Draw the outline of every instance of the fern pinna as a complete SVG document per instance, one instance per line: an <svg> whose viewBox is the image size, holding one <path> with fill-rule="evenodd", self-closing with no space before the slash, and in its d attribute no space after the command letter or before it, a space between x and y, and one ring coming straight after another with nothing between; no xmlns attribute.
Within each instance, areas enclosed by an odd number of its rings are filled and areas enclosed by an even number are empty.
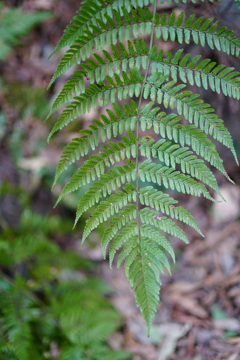
<svg viewBox="0 0 240 360"><path fill-rule="evenodd" d="M170 268L167 253L174 259L174 251L165 234L171 234L188 243L187 234L171 219L177 219L192 227L201 234L199 227L192 215L165 192L159 190L160 186L181 192L214 200L209 192L208 187L220 192L215 177L206 163L218 169L228 178L222 161L211 138L216 139L230 149L237 160L231 136L221 120L210 105L186 88L186 83L239 99L240 95L240 73L208 59L183 53L183 48L175 52L166 52L154 45L155 39L176 41L181 44L192 42L239 57L240 39L236 38L233 32L212 19L197 18L194 14L186 18L185 12L158 15L158 0L86 0L68 26L53 53L65 46L70 46L61 60L54 74L50 85L62 74L78 63L79 67L70 78L54 102L48 117L57 109L68 102L51 131L49 137L93 108L112 104L99 119L94 119L88 129L81 130L79 138L74 138L64 149L57 168L54 185L67 167L93 150L94 154L90 156L70 179L62 191L57 203L66 195L86 184L93 183L79 201L76 219L76 223L84 212L95 206L91 216L86 222L83 237L83 242L102 222L107 222L102 239L103 255L109 253L110 267L118 252L118 266L125 261L125 271L134 292L136 300L149 329L158 304L160 287L159 272ZM148 128L157 135L154 139L147 135ZM118 142L108 141L120 135L123 139ZM149 33L149 43L140 37ZM155 185L142 187L144 181ZM188 121L189 125L183 125L181 119ZM167 115L162 109L168 109Z"/></svg>

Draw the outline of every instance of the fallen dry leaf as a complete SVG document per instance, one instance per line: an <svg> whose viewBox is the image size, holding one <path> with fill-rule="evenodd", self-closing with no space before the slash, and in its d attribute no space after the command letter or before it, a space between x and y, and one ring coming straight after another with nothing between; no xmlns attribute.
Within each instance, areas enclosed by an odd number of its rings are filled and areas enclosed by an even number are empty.
<svg viewBox="0 0 240 360"><path fill-rule="evenodd" d="M232 288L228 291L228 296L231 297L233 297L240 296L240 287L237 286Z"/></svg>
<svg viewBox="0 0 240 360"><path fill-rule="evenodd" d="M150 339L156 344L160 342L162 338L163 339L157 360L163 360L167 359L168 356L174 353L176 347L177 341L181 338L186 335L191 328L191 324L186 324L184 325L176 323L164 323L166 324L157 325L153 325L152 328L150 335Z"/></svg>
<svg viewBox="0 0 240 360"><path fill-rule="evenodd" d="M170 294L171 299L174 303L175 305L179 306L185 310L189 313L196 316L196 317L203 318L207 318L208 316L208 314L206 310L194 299L186 296L182 296L178 294Z"/></svg>
<svg viewBox="0 0 240 360"><path fill-rule="evenodd" d="M239 353L235 353L231 355L230 356L228 359L229 360L238 360L239 358Z"/></svg>
<svg viewBox="0 0 240 360"><path fill-rule="evenodd" d="M211 339L210 342L210 346L214 349L222 353L235 352L233 353L238 352L239 354L240 350L240 346L238 344L240 343L240 341L237 344L237 345L233 346L229 340L234 338L228 338L226 343L226 339L225 342L222 342L215 339ZM238 336L239 340L240 340L240 336L239 338Z"/></svg>
<svg viewBox="0 0 240 360"><path fill-rule="evenodd" d="M240 330L240 323L237 319L233 318L228 318L224 319L219 319L213 320L213 327L218 329L225 330L231 330L236 331Z"/></svg>
<svg viewBox="0 0 240 360"><path fill-rule="evenodd" d="M230 337L225 340L227 342L231 344L233 344L240 345L240 336L233 336L235 337Z"/></svg>
<svg viewBox="0 0 240 360"><path fill-rule="evenodd" d="M216 194L215 197L216 200L222 202L216 202L212 205L213 215L214 220L215 224L219 224L223 222L226 222L231 220L235 220L239 214L240 210L240 193L238 187L235 186L231 184L227 184L227 185L220 187L220 191L226 202L223 202L219 194Z"/></svg>
<svg viewBox="0 0 240 360"><path fill-rule="evenodd" d="M211 326L211 320L206 318L202 319L200 319L194 316L188 315L179 310L175 309L172 314L172 319L176 320L183 323L188 323L204 328L210 328Z"/></svg>
<svg viewBox="0 0 240 360"><path fill-rule="evenodd" d="M178 281L176 281L168 287L168 290L172 292L183 293L189 293L194 291L202 287L202 282L189 282L181 280Z"/></svg>

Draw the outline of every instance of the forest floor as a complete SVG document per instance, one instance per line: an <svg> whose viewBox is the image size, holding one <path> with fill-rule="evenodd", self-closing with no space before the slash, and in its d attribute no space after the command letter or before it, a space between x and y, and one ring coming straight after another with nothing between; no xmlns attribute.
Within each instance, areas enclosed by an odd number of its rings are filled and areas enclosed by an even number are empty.
<svg viewBox="0 0 240 360"><path fill-rule="evenodd" d="M99 243L100 235L96 233L93 240L96 246L86 245L80 250L80 235L71 240L68 246L97 263L97 275L109 284L113 290L111 300L118 311L122 314L123 324L120 330L113 333L108 340L111 348L123 348L131 352L134 360L240 360L240 169L229 156L221 149L227 172L237 185L230 184L222 175L216 174L225 202L211 204L206 200L180 195L176 195L180 205L184 205L195 216L205 237L201 237L186 226L185 230L191 243L187 246L174 238L170 239L177 252L177 259L170 275L166 274L162 276L161 299L154 321L150 337L146 336L146 328L122 269L109 269L108 262L103 260ZM60 156L62 144L76 135L79 129L75 126L68 132L64 132L53 139L50 144L45 144L50 125L43 122L49 108L49 103L57 94L68 77L72 74L72 70L59 79L47 93L47 86L62 54L56 54L48 61L48 56L58 41L64 28L78 8L79 1L25 0L22 6L26 11L41 10L50 10L54 15L30 32L10 54L7 61L0 63L0 71L4 84L0 92L0 107L7 117L5 135L1 142L0 165L1 179L10 183L14 186L20 185L28 189L31 195L34 209L42 213L61 213L64 207L73 215L74 207L67 201L57 209L51 210L62 185L57 186L53 193L50 192L50 184L53 179L55 167ZM234 134L239 156L240 143L236 141L240 135L239 116L239 104L230 101L219 106L224 114L230 108L228 121L230 132ZM0 207L6 219L13 224L17 218L9 209L16 205L14 198L10 197ZM87 128L91 117L98 118L101 108L81 119L81 128ZM208 102L222 101L219 96L217 101L211 93ZM17 1L7 1L11 6L17 5ZM61 235L61 243L68 240ZM166 50L171 49L165 44Z"/></svg>

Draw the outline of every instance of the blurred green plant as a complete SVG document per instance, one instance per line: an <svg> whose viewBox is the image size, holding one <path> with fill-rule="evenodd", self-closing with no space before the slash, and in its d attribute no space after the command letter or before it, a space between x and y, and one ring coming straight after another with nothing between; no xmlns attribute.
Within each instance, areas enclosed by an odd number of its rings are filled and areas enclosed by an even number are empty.
<svg viewBox="0 0 240 360"><path fill-rule="evenodd" d="M44 88L33 86L16 81L12 84L8 84L5 90L5 98L9 105L15 107L23 119L28 116L33 116L40 119L43 119L47 113L49 104L46 96L46 92Z"/></svg>
<svg viewBox="0 0 240 360"><path fill-rule="evenodd" d="M240 0L234 0L235 3L238 8L240 9Z"/></svg>
<svg viewBox="0 0 240 360"><path fill-rule="evenodd" d="M5 100L8 105L12 109L18 114L21 121L16 121L14 124L13 129L9 137L9 149L13 158L16 162L24 156L24 150L27 146L28 152L28 156L37 156L41 149L45 148L45 127L42 126L42 120L38 121L38 119L42 119L47 112L48 104L46 97L46 93L43 88L26 85L16 81L14 84L7 84L5 87ZM38 130L36 131L37 126L38 126Z"/></svg>
<svg viewBox="0 0 240 360"><path fill-rule="evenodd" d="M20 8L9 8L5 7L3 2L0 0L0 61L5 60L9 54L13 46L18 44L19 38L27 34L30 29L35 25L51 16L51 12L38 12L29 13L24 11Z"/></svg>
<svg viewBox="0 0 240 360"><path fill-rule="evenodd" d="M0 140L4 137L6 126L6 117L4 113L2 112L0 112Z"/></svg>
<svg viewBox="0 0 240 360"><path fill-rule="evenodd" d="M85 275L92 271L94 266L92 262L81 257L70 250L62 249L52 239L53 234L66 234L70 231L71 223L57 216L46 217L32 212L27 206L22 214L20 228L14 229L4 226L0 235L0 353L0 359L11 360L36 360L40 359L81 360L113 360L130 359L130 355L124 351L110 349L106 341L108 335L120 325L120 320L119 316L105 296L110 290L99 279ZM2 192L2 194L7 191L6 185Z"/></svg>

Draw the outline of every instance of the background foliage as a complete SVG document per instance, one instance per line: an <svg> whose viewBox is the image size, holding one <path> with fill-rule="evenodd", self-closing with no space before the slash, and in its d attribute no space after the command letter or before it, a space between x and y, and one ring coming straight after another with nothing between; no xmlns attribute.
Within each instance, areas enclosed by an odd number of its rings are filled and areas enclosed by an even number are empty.
<svg viewBox="0 0 240 360"><path fill-rule="evenodd" d="M70 359L126 359L130 356L123 351L111 351L105 342L106 337L119 326L119 316L105 297L109 290L104 284L89 274L95 269L92 262L85 260L74 252L62 248L53 241L54 234L71 231L69 222L56 216L48 217L33 212L24 204L24 209L18 229L4 228L1 233L0 248L0 261L2 268L0 287L1 323L1 330L0 355L6 359L17 359L21 360L49 358ZM9 189L2 189L2 194Z"/></svg>

